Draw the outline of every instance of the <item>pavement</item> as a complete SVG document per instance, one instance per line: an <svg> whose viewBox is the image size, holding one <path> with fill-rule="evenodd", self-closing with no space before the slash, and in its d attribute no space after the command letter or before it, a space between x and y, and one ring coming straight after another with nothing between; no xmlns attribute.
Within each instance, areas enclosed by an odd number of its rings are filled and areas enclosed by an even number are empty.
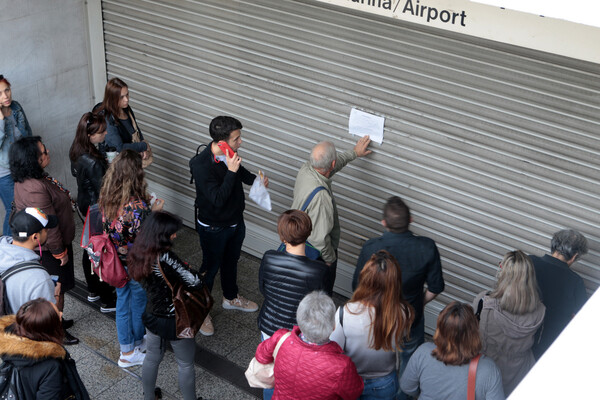
<svg viewBox="0 0 600 400"><path fill-rule="evenodd" d="M78 371L92 399L105 400L142 399L141 365L125 369L118 367L119 348L114 318L116 313L101 313L99 303L88 302L83 272L80 263L82 250L75 244L75 265L76 287L65 295L64 317L76 321L69 331L80 339L80 344L66 347L76 362ZM212 293L216 303L211 312L216 333L208 338L198 333L196 340L196 394L204 399L214 400L218 399L237 400L262 398L262 390L251 389L245 380L244 373L260 341L260 333L257 326L258 312L250 313L222 309L222 295L218 276ZM258 289L258 271L261 259L243 253L238 265L238 284L240 294L262 305L263 298ZM177 380L178 369L173 353L167 350L159 369L157 384L162 390L164 399L182 399ZM190 263L197 270L203 257L196 232L185 226L178 234L174 246L174 251L181 259ZM338 306L348 299L336 294L333 299ZM78 231L75 241L77 245L82 224L78 224Z"/></svg>

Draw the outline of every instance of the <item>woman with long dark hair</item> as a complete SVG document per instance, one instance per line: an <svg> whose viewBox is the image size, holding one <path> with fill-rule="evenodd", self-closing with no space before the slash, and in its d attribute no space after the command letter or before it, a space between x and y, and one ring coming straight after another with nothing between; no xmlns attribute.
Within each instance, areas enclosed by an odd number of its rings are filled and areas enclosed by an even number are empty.
<svg viewBox="0 0 600 400"><path fill-rule="evenodd" d="M123 150L110 165L104 178L98 203L103 214L104 230L116 248L123 265L127 269L127 255L134 242L141 225L145 218L153 211L162 210L163 200L159 199L151 206L140 155L132 150ZM143 339L145 331L142 318L146 305L146 295L139 283L134 280L130 280L121 288L116 288L117 297L116 310L116 323L121 352L118 365L123 368L142 364L144 359L144 346Z"/></svg>
<svg viewBox="0 0 600 400"><path fill-rule="evenodd" d="M22 137L32 136L32 132L24 111L20 104L12 99L11 83L2 75L0 75L0 197L3 203L5 210L5 216L3 226L3 236L11 236L11 231L9 223L9 219L11 211L11 205L14 198L14 182L11 176L9 165L9 151L12 144Z"/></svg>
<svg viewBox="0 0 600 400"><path fill-rule="evenodd" d="M156 382L159 365L162 360L168 340L173 350L179 369L179 386L184 400L195 400L195 373L194 366L195 342L193 338L179 340L176 336L175 314L172 299L173 294L164 277L173 285L180 283L189 288L200 288L204 282L171 250L177 232L182 226L181 219L166 212L153 212L145 220L128 255L127 262L129 273L132 279L139 282L146 291L147 305L142 319L146 328L146 354L142 369L142 382L144 390L144 399L149 400L154 399Z"/></svg>
<svg viewBox="0 0 600 400"><path fill-rule="evenodd" d="M400 267L394 257L388 251L380 250L368 260L361 272L358 286L349 302L337 311L336 328L330 338L337 342L354 362L364 382L364 389L360 399L385 399L394 398L399 386L396 368L396 353L409 333L414 317L414 311L411 305L403 299Z"/></svg>
<svg viewBox="0 0 600 400"><path fill-rule="evenodd" d="M477 310L480 318L479 329L482 342L482 352L493 359L500 370L502 374L504 393L508 396L534 365L535 359L532 350L535 335L542 325L545 313L545 307L540 300L534 266L530 258L520 250L507 252L500 265L494 289L490 292L482 292L474 299L473 308Z"/></svg>
<svg viewBox="0 0 600 400"><path fill-rule="evenodd" d="M98 201L102 180L108 166L105 155L98 149L98 145L104 142L106 134L106 124L105 119L90 112L86 112L81 118L78 124L74 140L70 149L69 156L71 163L71 173L77 180L78 189L77 206L81 214L85 216L89 207ZM113 287L100 281L98 275L92 273L90 260L85 250L82 254L82 265L88 289L88 302L101 300L101 312L115 311L115 304L116 300Z"/></svg>
<svg viewBox="0 0 600 400"><path fill-rule="evenodd" d="M454 400L464 400L467 396L468 371L471 360L481 353L481 344L477 320L471 305L460 303L455 301L446 306L437 318L437 328L432 343L426 342L417 349L410 359L401 379L401 388L403 392L413 396L419 395L419 400L435 400L439 399ZM478 364L476 374L475 399L498 400L504 400L501 373L491 358L482 354Z"/></svg>
<svg viewBox="0 0 600 400"><path fill-rule="evenodd" d="M25 302L19 309L15 315L10 315L0 318L0 356L5 365L11 364L18 369L21 382L22 393L17 393L23 399L90 399L76 369L75 363L62 345L64 333L61 324L61 313L54 304L41 298Z"/></svg>
<svg viewBox="0 0 600 400"><path fill-rule="evenodd" d="M56 305L61 312L64 308L64 294L75 287L72 241L75 235L75 225L73 213L74 202L70 196L69 191L59 182L46 173L45 169L50 163L50 153L39 136L19 138L10 148L10 163L11 175L15 182L14 193L14 201L17 211L30 207L38 208L48 215L56 215L58 219L58 226L49 230L46 243L41 246L42 253L41 263L50 275L56 275L61 285L61 290ZM65 331L65 344L77 344L78 340ZM73 324L73 320L65 320L63 324L66 330Z"/></svg>
<svg viewBox="0 0 600 400"><path fill-rule="evenodd" d="M108 81L105 88L104 98L102 103L98 110L99 114L103 112L107 125L106 146L115 148L117 152L128 149L138 152L144 160L148 157L150 148L143 136L139 128L133 111L129 105L129 90L127 84L122 80L115 77ZM141 141L136 143L133 142L133 135L138 131Z"/></svg>

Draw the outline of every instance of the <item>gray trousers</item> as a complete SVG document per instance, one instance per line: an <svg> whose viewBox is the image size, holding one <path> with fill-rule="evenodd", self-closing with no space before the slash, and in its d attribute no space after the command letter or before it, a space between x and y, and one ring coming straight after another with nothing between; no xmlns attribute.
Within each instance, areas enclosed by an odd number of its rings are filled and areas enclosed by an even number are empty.
<svg viewBox="0 0 600 400"><path fill-rule="evenodd" d="M173 349L178 366L178 375L179 387L184 400L196 400L195 387L195 370L194 366L195 344L194 339L181 339L179 340L169 341ZM154 393L157 377L159 365L163 358L166 346L166 341L146 329L147 334L146 339L147 348L146 353L142 368L142 382L145 400L154 400Z"/></svg>

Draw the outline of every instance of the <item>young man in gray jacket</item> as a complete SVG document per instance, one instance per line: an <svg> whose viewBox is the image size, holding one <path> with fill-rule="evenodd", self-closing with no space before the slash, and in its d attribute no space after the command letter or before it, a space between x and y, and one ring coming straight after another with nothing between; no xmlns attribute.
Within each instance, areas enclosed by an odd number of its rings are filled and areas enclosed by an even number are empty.
<svg viewBox="0 0 600 400"><path fill-rule="evenodd" d="M40 257L34 250L45 243L49 229L57 226L57 216L46 216L40 209L29 207L16 213L11 224L13 237L5 236L0 237L0 274L4 274L8 270L15 265L22 262L29 262L33 265L39 264ZM47 272L40 264L40 268L28 268L16 273L5 280L5 287L8 300L13 313L17 312L21 305L29 301L40 297L56 304L55 296L60 290L60 286L56 286Z"/></svg>

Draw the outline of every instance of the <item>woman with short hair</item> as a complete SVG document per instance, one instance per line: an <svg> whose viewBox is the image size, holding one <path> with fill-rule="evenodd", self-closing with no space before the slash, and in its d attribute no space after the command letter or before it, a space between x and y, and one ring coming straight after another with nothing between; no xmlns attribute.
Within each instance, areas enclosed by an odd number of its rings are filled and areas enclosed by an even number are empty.
<svg viewBox="0 0 600 400"><path fill-rule="evenodd" d="M13 143L22 137L32 136L32 132L24 111L21 105L16 101L12 100L12 94L11 85L7 79L2 75L0 75L0 197L3 203L5 210L5 216L3 226L3 236L11 236L11 231L9 221L12 202L14 198L14 182L11 176L9 165L9 151Z"/></svg>
<svg viewBox="0 0 600 400"><path fill-rule="evenodd" d="M97 203L103 178L108 166L105 155L97 146L104 142L106 134L106 123L103 117L87 112L81 118L77 127L75 136L69 152L69 156L71 163L71 173L76 178L78 187L77 206L81 215L85 216L90 206ZM91 264L88 254L85 250L82 254L82 265L88 291L88 301L101 301L101 312L115 311L115 297L113 288L105 282L100 281L98 275L92 273Z"/></svg>
<svg viewBox="0 0 600 400"><path fill-rule="evenodd" d="M163 204L163 200L157 199L153 206L151 206L140 155L132 150L123 150L110 165L104 178L98 203L103 215L104 230L116 248L123 266L127 268L127 255L145 218L153 211L161 211ZM143 364L145 347L143 341L145 330L142 320L142 316L146 307L146 293L139 283L134 280L130 280L121 288L116 288L117 297L116 308L116 324L119 344L121 349L118 365L123 368Z"/></svg>
<svg viewBox="0 0 600 400"><path fill-rule="evenodd" d="M356 365L359 375L364 379L364 389L360 399L391 399L396 395L399 385L396 367L396 353L400 348L404 340L408 337L415 313L411 305L403 299L400 267L394 257L385 250L380 250L368 260L361 272L358 286L349 302L336 313L336 327L330 338L339 344Z"/></svg>
<svg viewBox="0 0 600 400"><path fill-rule="evenodd" d="M328 288L328 268L324 262L306 258L305 243L312 230L312 223L307 213L299 210L287 210L278 217L277 229L281 240L285 245L285 252L269 250L263 256L259 270L259 288L264 297L263 303L258 318L258 325L264 340L280 329L292 329L296 322L296 313L298 305L305 295L313 291Z"/></svg>
<svg viewBox="0 0 600 400"><path fill-rule="evenodd" d="M38 298L24 303L19 309L15 315L10 315L0 318L0 356L5 366L10 364L17 368L20 377L22 393L17 392L21 399L70 399L89 400L88 394L75 367L75 363L62 345L64 333L61 324L61 313L54 304L42 298Z"/></svg>
<svg viewBox="0 0 600 400"><path fill-rule="evenodd" d="M463 400L467 398L467 389L468 373L470 361L481 352L481 342L478 329L478 322L470 305L454 301L444 308L437 320L437 328L432 343L426 342L417 349L410 359L407 366L402 375L400 384L403 392L409 395L419 396L419 400ZM483 354L479 360L476 376L475 399L498 400L504 400L501 375L499 370L492 359Z"/></svg>
<svg viewBox="0 0 600 400"><path fill-rule="evenodd" d="M335 306L331 298L323 292L312 292L303 298L298 307L296 315L298 326L294 326L289 337L285 338L276 356L274 370L275 385L272 399L301 399L305 400L330 399L356 399L363 390L363 383L351 359L345 355L338 344L328 340L335 326L334 318ZM278 342L289 331L281 328L268 339L259 344L255 355L258 362L265 364L273 363L273 353Z"/></svg>
<svg viewBox="0 0 600 400"><path fill-rule="evenodd" d="M540 300L534 266L529 257L522 251L518 250L509 252L504 256L497 274L497 281L493 291L479 293L474 300L473 306L480 318L479 329L482 342L482 352L493 359L502 373L504 392L508 397L536 362L532 350L535 335L542 325L545 313L545 307Z"/></svg>

